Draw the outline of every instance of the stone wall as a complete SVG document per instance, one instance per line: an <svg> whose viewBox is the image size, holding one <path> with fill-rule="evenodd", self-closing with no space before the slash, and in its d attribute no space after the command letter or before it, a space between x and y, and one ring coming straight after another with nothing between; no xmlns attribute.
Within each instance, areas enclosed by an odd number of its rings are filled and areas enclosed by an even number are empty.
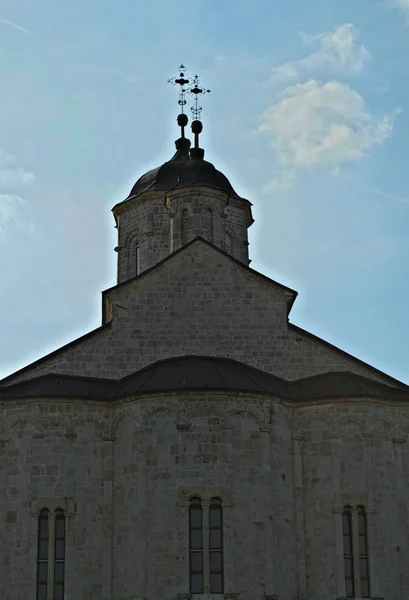
<svg viewBox="0 0 409 600"><path fill-rule="evenodd" d="M56 403L42 402L2 404L2 447L0 457L0 514L1 529L0 596L2 600L18 600L36 597L37 541L38 516L41 509L48 508L52 514L56 508L62 508L67 516L66 600L111 598L107 592L110 583L111 549L111 507L112 465L110 444L103 440L107 423L104 408L76 402ZM78 587L81 580L80 594Z"/></svg>
<svg viewBox="0 0 409 600"><path fill-rule="evenodd" d="M287 311L294 294L289 290L232 261L216 249L198 239L144 276L108 291L104 299L112 305L112 322L110 326L81 341L53 354L29 368L6 379L8 384L49 372L98 377L120 378L159 360L184 355L204 355L232 358L289 380L293 380L331 371L350 371L391 384L391 380L379 372L318 340L299 333L288 327Z"/></svg>
<svg viewBox="0 0 409 600"><path fill-rule="evenodd" d="M208 241L243 263L248 267L248 240L247 229L249 225L248 218L249 218L247 201L238 199L231 200L227 193L215 190L191 188L167 193L167 205L172 219L171 230L170 248L171 252L176 251L185 244L199 236Z"/></svg>
<svg viewBox="0 0 409 600"><path fill-rule="evenodd" d="M117 205L114 209L118 225L118 284L137 276L135 254L138 246L140 254L140 272L147 270L196 237L201 236L248 266L248 243L247 228L250 224L251 214L247 200L231 199L226 192L204 188L187 188L168 192L148 192Z"/></svg>
<svg viewBox="0 0 409 600"><path fill-rule="evenodd" d="M118 267L117 271L118 283L121 283L136 276L136 247L139 247L140 255L140 272L145 271L168 256L170 245L169 235L170 227L170 219L169 214L164 205L164 195L158 192L149 192L120 205L116 210L118 222Z"/></svg>
<svg viewBox="0 0 409 600"><path fill-rule="evenodd" d="M366 400L347 400L299 406L266 397L243 394L207 394L177 393L124 401L111 405L86 401L14 401L1 404L0 503L0 598L7 600L35 597L38 510L44 507L62 507L67 514L66 600L168 600L189 592L188 541L188 499L197 494L207 503L214 494L223 499L225 593L255 598L279 594L281 600L305 597L317 600L333 599L344 596L341 515L344 504L364 504L367 510L372 597L400 600L409 596L407 515L409 474L409 404L395 405Z"/></svg>

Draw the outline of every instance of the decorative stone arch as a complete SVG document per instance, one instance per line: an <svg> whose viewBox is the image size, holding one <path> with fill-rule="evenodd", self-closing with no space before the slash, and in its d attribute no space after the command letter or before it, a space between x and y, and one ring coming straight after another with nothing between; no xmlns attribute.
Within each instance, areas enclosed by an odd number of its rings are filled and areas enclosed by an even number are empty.
<svg viewBox="0 0 409 600"><path fill-rule="evenodd" d="M205 200L203 204L202 215L203 213L203 221L205 233L204 238L211 243L214 243L215 239L215 222L216 208L214 204L208 200Z"/></svg>
<svg viewBox="0 0 409 600"><path fill-rule="evenodd" d="M230 226L226 225L224 228L223 243L223 250L227 253L233 256L235 256L236 237L234 230Z"/></svg>
<svg viewBox="0 0 409 600"><path fill-rule="evenodd" d="M342 490L341 495L341 501L340 506L337 506L338 510L342 510L344 506L351 506L354 510L359 506L364 506L368 512L373 512L373 495L371 491L358 492L354 491Z"/></svg>
<svg viewBox="0 0 409 600"><path fill-rule="evenodd" d="M193 208L191 203L189 199L184 198L178 205L176 211L176 215L181 215L183 210L187 210L190 216L194 215L193 214Z"/></svg>
<svg viewBox="0 0 409 600"><path fill-rule="evenodd" d="M403 412L399 414L398 412L397 417L397 421L396 428L403 432L407 435L409 434L409 415L408 413L405 409Z"/></svg>
<svg viewBox="0 0 409 600"><path fill-rule="evenodd" d="M25 423L28 425L27 432L27 437L32 435L36 428L36 421L35 417L31 414L27 413L22 413L16 416L7 427L8 433L10 438L14 438L13 433L17 428L19 424Z"/></svg>
<svg viewBox="0 0 409 600"><path fill-rule="evenodd" d="M221 426L225 413L222 407L216 401L212 402L206 401L198 401L190 412L188 416L188 423L191 428L194 419L202 417L209 418L217 418Z"/></svg>
<svg viewBox="0 0 409 600"><path fill-rule="evenodd" d="M396 424L395 420L390 417L386 415L382 415L384 416L376 416L371 419L371 424L380 423L384 424L382 427L387 429L389 431L393 431L394 428L396 428Z"/></svg>
<svg viewBox="0 0 409 600"><path fill-rule="evenodd" d="M42 510L48 510L50 515L54 514L58 510L62 510L65 516L73 516L73 506L71 501L66 496L65 498L53 496L41 496L31 500L31 509L30 511L31 517L39 517Z"/></svg>
<svg viewBox="0 0 409 600"><path fill-rule="evenodd" d="M146 268L150 262L150 256L146 256L147 252L146 244L145 243L146 233L142 233L137 229L129 233L125 241L125 253L127 265L126 270L128 279L134 278L137 274L136 269L136 248L140 248L140 253L143 245L145 254L143 262Z"/></svg>
<svg viewBox="0 0 409 600"><path fill-rule="evenodd" d="M347 415L343 415L337 418L335 425L336 429L336 433L340 435L345 434L348 425L352 425L358 427L361 431L365 431L365 419L358 415L354 415L351 414Z"/></svg>
<svg viewBox="0 0 409 600"><path fill-rule="evenodd" d="M176 218L180 224L180 241L181 245L185 245L189 240L189 234L192 228L193 210L190 202L186 200L178 205L176 213Z"/></svg>
<svg viewBox="0 0 409 600"><path fill-rule="evenodd" d="M233 493L231 487L220 485L187 485L179 488L179 504L185 505L189 502L191 498L196 497L200 498L203 503L209 504L212 499L216 497L221 498L223 505L231 506L233 498Z"/></svg>
<svg viewBox="0 0 409 600"><path fill-rule="evenodd" d="M142 421L140 415L136 415L132 407L128 407L121 410L121 412L116 414L113 418L111 428L113 436L117 436L120 432L123 425L127 423L133 423L135 431L143 426Z"/></svg>
<svg viewBox="0 0 409 600"><path fill-rule="evenodd" d="M335 422L333 417L327 413L314 412L314 414L310 414L306 413L299 418L296 422L294 428L295 436L303 436L306 432L310 431L309 426L315 421L320 421L326 424L326 431L329 435L335 432Z"/></svg>
<svg viewBox="0 0 409 600"><path fill-rule="evenodd" d="M177 407L169 405L163 405L158 405L151 409L148 409L145 413L142 420L142 425L148 429L152 428L153 419L156 415L160 415L164 416L165 415L172 416L172 419L177 423L178 421L179 411Z"/></svg>
<svg viewBox="0 0 409 600"><path fill-rule="evenodd" d="M126 237L125 242L125 248L131 248L132 246L136 246L136 245L140 240L143 234L141 234L140 230L136 227L134 230L129 233Z"/></svg>
<svg viewBox="0 0 409 600"><path fill-rule="evenodd" d="M386 416L369 418L370 423L367 430L375 436L381 432L386 434L387 439L391 440L395 437L396 425L394 421L390 418ZM379 425L379 427L376 426Z"/></svg>
<svg viewBox="0 0 409 600"><path fill-rule="evenodd" d="M290 434L291 435L293 435L293 422L289 417L289 416L279 410L275 410L271 415L272 425L277 425L281 422L279 421L284 421L287 427Z"/></svg>
<svg viewBox="0 0 409 600"><path fill-rule="evenodd" d="M56 415L41 415L41 417L38 417L35 423L33 433L33 437L43 437L49 432L54 430L57 435L61 435L70 424L70 420L67 416L62 418Z"/></svg>
<svg viewBox="0 0 409 600"><path fill-rule="evenodd" d="M223 418L222 423L222 427L233 428L232 420L236 417L241 415L245 415L253 421L256 425L259 431L261 431L266 427L263 421L254 411L247 408L235 408L230 410L227 415Z"/></svg>
<svg viewBox="0 0 409 600"><path fill-rule="evenodd" d="M71 422L69 428L67 428L69 432L74 431L78 436L78 430L84 425L91 423L95 428L96 432L101 438L110 437L111 433L110 428L108 421L99 415L92 415L84 417L75 417Z"/></svg>
<svg viewBox="0 0 409 600"><path fill-rule="evenodd" d="M140 419L136 418L132 412L130 412L122 415L121 419L116 421L112 428L112 437L120 443L124 437L129 437L132 439L140 433L140 431L146 429Z"/></svg>

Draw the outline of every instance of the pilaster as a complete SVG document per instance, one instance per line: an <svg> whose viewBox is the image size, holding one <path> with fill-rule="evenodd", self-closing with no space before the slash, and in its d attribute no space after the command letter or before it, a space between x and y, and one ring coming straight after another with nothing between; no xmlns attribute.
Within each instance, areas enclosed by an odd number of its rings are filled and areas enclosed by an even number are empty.
<svg viewBox="0 0 409 600"><path fill-rule="evenodd" d="M301 598L306 595L306 568L305 545L304 509L303 485L302 472L302 436L293 436L294 481L295 507L296 538L297 546L297 557L298 593Z"/></svg>

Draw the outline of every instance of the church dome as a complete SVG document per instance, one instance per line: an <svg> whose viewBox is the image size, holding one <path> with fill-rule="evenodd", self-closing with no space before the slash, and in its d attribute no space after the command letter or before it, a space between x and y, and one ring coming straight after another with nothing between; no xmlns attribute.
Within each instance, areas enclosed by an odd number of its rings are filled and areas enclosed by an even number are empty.
<svg viewBox="0 0 409 600"><path fill-rule="evenodd" d="M190 187L207 187L226 192L232 196L240 198L225 175L215 168L213 164L203 159L203 151L198 148L190 149L190 141L186 138L182 137L175 142L176 148L176 152L172 159L166 162L161 166L151 170L140 177L133 187L128 198L140 195L141 193L152 190L158 190L169 191L175 189Z"/></svg>

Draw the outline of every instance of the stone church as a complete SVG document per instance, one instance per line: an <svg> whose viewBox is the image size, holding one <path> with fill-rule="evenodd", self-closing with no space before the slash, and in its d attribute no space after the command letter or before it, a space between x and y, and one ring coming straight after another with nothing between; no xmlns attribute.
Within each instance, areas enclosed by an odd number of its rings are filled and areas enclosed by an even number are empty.
<svg viewBox="0 0 409 600"><path fill-rule="evenodd" d="M253 223L251 203L234 190L227 177L206 160L198 142L202 122L193 120L194 147L185 135L186 115L177 117L181 130L173 159L141 176L126 199L112 208L118 234L117 285L102 292L102 322L101 326L0 381L0 600L272 600L409 599L408 493L409 487L409 387L288 321L297 292L250 268L247 230Z"/></svg>

